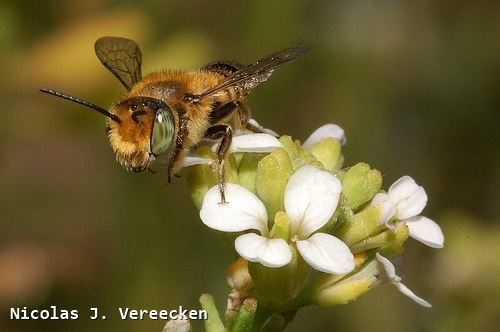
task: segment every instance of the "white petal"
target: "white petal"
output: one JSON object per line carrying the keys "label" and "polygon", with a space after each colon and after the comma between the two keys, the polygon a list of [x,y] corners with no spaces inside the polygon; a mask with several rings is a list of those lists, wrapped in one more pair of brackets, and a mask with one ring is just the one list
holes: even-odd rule
{"label": "white petal", "polygon": [[291,177],[285,190],[284,203],[285,209],[290,221],[292,235],[293,234],[299,235],[300,238],[306,238],[315,231],[325,225],[332,216],[338,204],[339,196],[342,190],[341,182],[332,174],[309,165],[305,165],[296,171]]}
{"label": "white petal", "polygon": [[[270,152],[278,148],[282,147],[282,145],[277,138],[265,133],[255,133],[253,134],[246,134],[233,137],[229,153],[243,152],[252,153],[263,153]],[[216,151],[218,145],[217,144],[212,147],[212,151]]]}
{"label": "white petal", "polygon": [[389,196],[396,202],[404,199],[410,195],[420,187],[414,180],[414,179],[409,176],[403,176],[394,182],[390,187],[388,191]]}
{"label": "white petal", "polygon": [[406,199],[397,204],[397,219],[401,220],[409,218],[420,214],[425,207],[426,206],[428,197],[423,187],[420,187]]}
{"label": "white petal", "polygon": [[257,128],[263,133],[269,134],[275,137],[279,137],[279,134],[270,129],[266,128],[262,126],[254,119],[251,119],[247,122]]}
{"label": "white petal", "polygon": [[380,212],[380,224],[386,224],[387,227],[393,230],[393,225],[388,222],[396,213],[396,207],[388,195],[384,193],[377,193],[373,198],[370,204],[373,206],[377,206]]}
{"label": "white petal", "polygon": [[394,265],[390,262],[390,260],[383,256],[378,253],[376,253],[376,257],[377,261],[381,264],[384,270],[386,277],[390,280],[394,282],[398,282],[402,279],[400,277],[396,275],[395,269]]}
{"label": "white petal", "polygon": [[386,276],[389,280],[393,284],[404,294],[422,306],[427,307],[431,307],[431,304],[414,294],[410,289],[400,282],[401,278],[396,275],[394,266],[387,258],[383,256],[376,252],[376,259],[382,266]]}
{"label": "white petal", "polygon": [[418,296],[406,286],[403,284],[399,282],[393,282],[393,284],[397,287],[399,291],[414,301],[418,304],[424,307],[425,307],[429,308],[433,306],[428,302],[422,298]]}
{"label": "white petal", "polygon": [[230,183],[225,183],[225,194],[227,203],[220,203],[220,193],[217,185],[208,190],[204,197],[203,204],[200,213],[200,217],[203,223],[209,227],[220,231],[231,232],[235,232],[252,229],[258,230],[262,233],[268,233],[267,226],[268,219],[266,210],[263,203],[251,192],[245,188],[239,185]]}
{"label": "white petal", "polygon": [[417,216],[404,220],[409,229],[409,233],[411,237],[431,247],[436,248],[442,248],[444,244],[444,236],[441,229],[437,223],[430,219],[422,216]]}
{"label": "white petal", "polygon": [[303,149],[307,149],[316,143],[326,138],[332,138],[336,139],[340,141],[342,145],[346,145],[346,138],[343,129],[339,126],[335,124],[326,124],[316,129],[302,145]]}
{"label": "white petal", "polygon": [[212,162],[212,159],[206,158],[201,157],[193,155],[189,155],[185,157],[182,162],[182,167],[187,167],[200,164],[208,164]]}
{"label": "white petal", "polygon": [[267,267],[281,267],[291,262],[292,254],[287,242],[282,239],[270,239],[253,233],[249,233],[239,236],[235,241],[235,249],[243,258],[251,262],[258,262]]}
{"label": "white petal", "polygon": [[397,219],[401,220],[415,216],[422,212],[426,205],[427,201],[427,195],[423,187],[419,186],[410,176],[404,176],[399,179],[389,188],[388,195],[396,205],[398,210]]}
{"label": "white petal", "polygon": [[316,233],[306,240],[297,241],[297,248],[304,260],[315,269],[322,272],[333,274],[343,274],[351,272],[355,266],[353,255],[347,245],[339,239],[331,235],[323,233]]}

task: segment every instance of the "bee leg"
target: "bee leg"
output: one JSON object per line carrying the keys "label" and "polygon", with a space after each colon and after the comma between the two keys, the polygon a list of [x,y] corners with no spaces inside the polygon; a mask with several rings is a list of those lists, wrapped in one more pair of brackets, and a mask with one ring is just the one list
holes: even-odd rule
{"label": "bee leg", "polygon": [[243,103],[240,102],[239,104],[237,116],[239,120],[241,128],[243,128],[250,131],[254,133],[258,133],[261,132],[258,128],[254,126],[250,123],[249,122],[251,116],[251,112],[248,106]]}
{"label": "bee leg", "polygon": [[218,157],[218,175],[219,179],[218,184],[221,200],[220,204],[221,203],[226,203],[225,194],[225,157],[230,147],[232,139],[232,128],[226,124],[222,124],[209,127],[205,133],[205,137],[211,139],[221,139],[221,140],[216,152]]}
{"label": "bee leg", "polygon": [[220,121],[227,117],[240,107],[240,102],[236,101],[231,101],[219,106],[215,108],[210,112],[209,117],[210,124],[215,124]]}
{"label": "bee leg", "polygon": [[183,115],[179,117],[179,124],[178,135],[177,135],[175,148],[169,162],[168,169],[167,168],[168,183],[172,182],[172,176],[181,177],[174,173],[174,169],[177,160],[183,148],[186,139],[188,135],[188,118]]}
{"label": "bee leg", "polygon": [[238,129],[239,128],[245,129],[255,133],[261,132],[261,130],[257,127],[248,122],[250,118],[250,109],[243,102],[239,101],[231,101],[216,108],[211,111],[209,117],[211,125],[219,122],[233,113],[235,113],[235,117],[237,122]]}
{"label": "bee leg", "polygon": [[241,102],[238,109],[238,113],[237,115],[240,122],[241,128],[243,128],[254,133],[262,133],[262,130],[256,126],[251,123],[249,123],[249,121],[251,117],[251,112],[248,106],[242,103]]}
{"label": "bee leg", "polygon": [[248,106],[242,102],[238,102],[239,106],[237,116],[241,127],[253,133],[263,133],[270,134],[276,137],[279,137],[279,135],[273,131],[265,128],[261,126],[255,122],[255,124],[248,121],[251,119],[251,112]]}

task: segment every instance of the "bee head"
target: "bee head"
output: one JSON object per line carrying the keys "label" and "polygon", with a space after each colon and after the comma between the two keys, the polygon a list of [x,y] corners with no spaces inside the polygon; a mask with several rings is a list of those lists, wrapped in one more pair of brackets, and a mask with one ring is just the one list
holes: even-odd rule
{"label": "bee head", "polygon": [[79,98],[61,92],[42,87],[41,92],[85,106],[94,110],[108,118],[107,131],[110,142],[117,159],[126,169],[136,172],[144,171],[153,160],[158,156],[168,153],[172,149],[176,129],[174,116],[169,106],[161,100],[148,97],[131,97],[113,106],[109,112],[102,107]]}
{"label": "bee head", "polygon": [[147,97],[134,97],[125,100],[116,105],[112,108],[110,113],[115,115],[121,121],[114,121],[111,118],[108,123],[108,136],[117,160],[120,164],[128,170],[136,172],[144,171],[153,160],[158,156],[168,152],[173,145],[175,134],[175,126],[173,114],[167,104],[160,100]]}

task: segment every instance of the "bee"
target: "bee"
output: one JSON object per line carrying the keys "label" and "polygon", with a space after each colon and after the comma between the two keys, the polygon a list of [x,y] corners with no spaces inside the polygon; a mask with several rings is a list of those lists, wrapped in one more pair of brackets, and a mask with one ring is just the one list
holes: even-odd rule
{"label": "bee", "polygon": [[224,192],[224,159],[231,144],[234,130],[260,132],[259,128],[249,122],[250,110],[243,100],[250,92],[261,83],[267,80],[278,66],[292,61],[309,51],[310,47],[296,47],[288,48],[267,56],[249,65],[244,66],[233,62],[218,61],[208,64],[197,70],[182,71],[176,70],[164,70],[150,73],[143,77],[141,72],[142,54],[138,45],[132,40],[120,37],[102,37],[95,42],[95,53],[104,66],[120,81],[127,90],[125,96],[112,106],[109,111],[100,106],[79,98],[47,88],[40,89],[41,92],[65,99],[93,109],[107,117],[107,135],[117,160],[127,171],[140,172],[150,168],[154,161],[162,159],[167,169],[168,182],[171,183],[172,175],[178,176],[183,160],[192,149],[204,139],[220,141],[216,150],[221,202],[226,202]]}

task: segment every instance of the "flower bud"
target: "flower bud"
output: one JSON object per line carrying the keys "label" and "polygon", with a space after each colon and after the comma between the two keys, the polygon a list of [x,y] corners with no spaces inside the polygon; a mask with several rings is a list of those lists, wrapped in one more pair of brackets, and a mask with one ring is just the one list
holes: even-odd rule
{"label": "flower bud", "polygon": [[260,304],[272,307],[278,307],[288,302],[297,296],[304,284],[310,271],[309,265],[298,254],[296,247],[291,244],[292,258],[290,263],[285,266],[278,268],[270,268],[258,263],[249,263],[249,271],[253,281],[253,295],[258,299]]}
{"label": "flower bud", "polygon": [[341,144],[339,140],[331,138],[326,138],[306,149],[319,161],[322,163],[325,169],[331,171],[341,168],[342,164],[341,151]]}
{"label": "flower bud", "polygon": [[239,183],[256,195],[256,184],[257,166],[259,162],[266,154],[250,153],[244,154],[239,163],[238,170],[238,175]]}
{"label": "flower bud", "polygon": [[[311,284],[312,289],[316,289],[316,290],[324,288],[329,287],[340,280],[345,277],[345,274],[335,274],[319,273],[313,280]],[[359,253],[354,255],[355,265],[356,269],[360,267],[361,265],[365,263],[369,256],[365,253]]]}
{"label": "flower bud", "polygon": [[322,163],[321,162],[317,160],[315,156],[309,152],[300,148],[301,149],[298,149],[297,157],[293,162],[293,167],[295,170],[307,164],[315,167],[319,169],[324,169],[324,167]]}
{"label": "flower bud", "polygon": [[248,262],[242,258],[239,258],[231,264],[228,268],[226,273],[226,277],[228,285],[234,290],[241,291],[247,291],[251,286],[252,280],[250,275],[248,271]]}
{"label": "flower bud", "polygon": [[408,228],[403,223],[399,223],[393,230],[389,230],[389,229],[374,236],[361,241],[351,246],[351,250],[355,253],[377,248],[382,248],[381,250],[385,256],[391,257],[398,253],[402,252],[402,246],[408,237],[409,233]]}
{"label": "flower bud", "polygon": [[286,186],[289,178],[293,172],[292,163],[287,152],[280,148],[260,160],[258,164],[256,179],[256,189],[258,197],[263,201],[269,216],[274,216],[279,211],[284,210],[283,199]]}
{"label": "flower bud", "polygon": [[322,306],[330,306],[342,304],[346,304],[355,300],[360,296],[368,291],[379,282],[378,281],[376,276],[378,273],[378,263],[374,260],[367,264],[360,270],[349,277],[338,282],[332,282],[329,279],[328,283],[314,282],[312,301],[315,304]]}
{"label": "flower bud", "polygon": [[369,165],[365,163],[358,163],[350,168],[345,174],[342,181],[343,188],[343,192],[347,199],[350,207],[354,210],[356,209],[373,198],[380,188],[382,183],[382,177],[380,172],[375,169],[370,169]]}
{"label": "flower bud", "polygon": [[288,217],[284,211],[280,211],[276,213],[273,226],[270,232],[270,237],[273,238],[280,238],[286,240],[284,241],[288,241],[290,237],[290,230],[289,221]]}
{"label": "flower bud", "polygon": [[407,226],[403,223],[398,223],[395,228],[394,233],[395,237],[393,241],[389,243],[385,246],[380,249],[380,254],[387,257],[393,257],[399,254],[403,251],[403,246],[405,242],[409,236],[409,230]]}
{"label": "flower bud", "polygon": [[284,135],[279,138],[279,142],[282,144],[284,151],[288,154],[291,161],[295,160],[297,157],[299,145],[294,142],[290,136]]}
{"label": "flower bud", "polygon": [[338,237],[350,246],[369,237],[381,227],[381,223],[380,221],[384,212],[380,206],[376,205],[370,205],[354,215],[352,222],[344,224],[338,232]]}
{"label": "flower bud", "polygon": [[[200,209],[202,205],[204,195],[211,187],[217,183],[217,178],[216,174],[212,171],[212,166],[207,164],[201,164],[197,165],[194,165],[188,168],[187,177],[188,184],[191,192],[191,197],[196,207]],[[213,159],[214,155],[210,148],[206,146],[202,146],[195,152],[202,157]]]}

